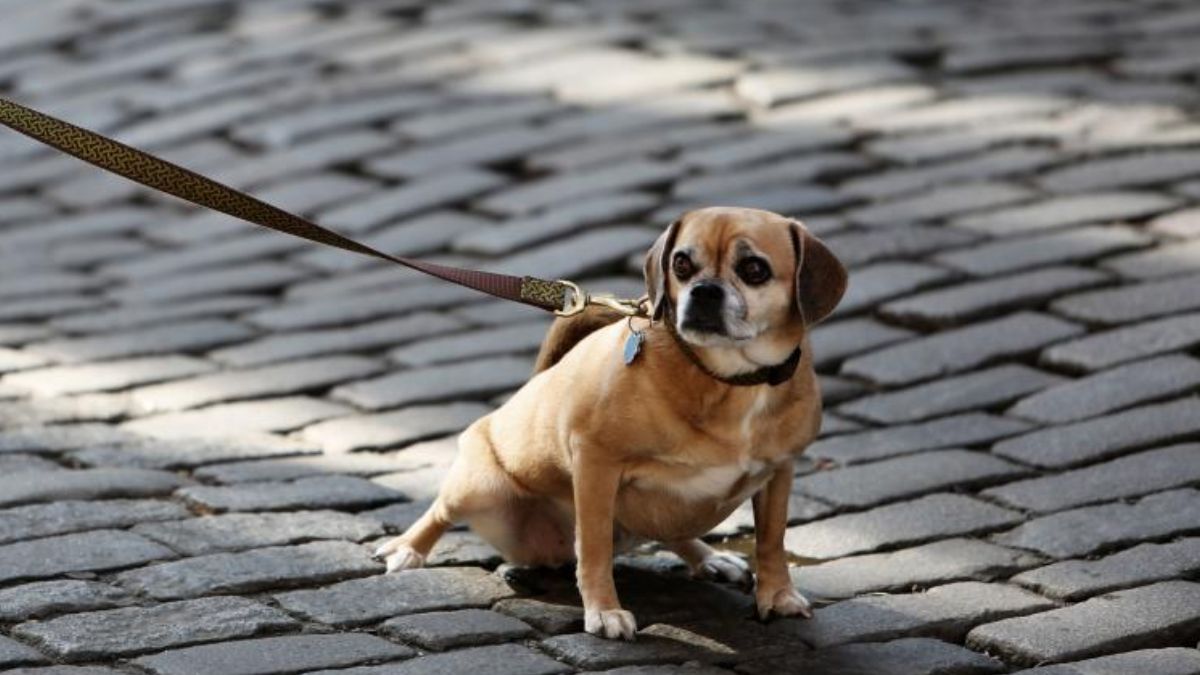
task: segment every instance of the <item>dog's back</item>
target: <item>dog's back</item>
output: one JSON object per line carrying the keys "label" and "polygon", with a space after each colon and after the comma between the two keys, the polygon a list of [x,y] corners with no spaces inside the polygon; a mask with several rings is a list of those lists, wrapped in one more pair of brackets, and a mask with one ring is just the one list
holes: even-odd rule
{"label": "dog's back", "polygon": [[543,342],[536,361],[534,372],[538,373],[551,367],[559,361],[576,345],[593,332],[624,318],[619,312],[602,306],[589,306],[580,314],[570,317],[560,317],[553,322]]}

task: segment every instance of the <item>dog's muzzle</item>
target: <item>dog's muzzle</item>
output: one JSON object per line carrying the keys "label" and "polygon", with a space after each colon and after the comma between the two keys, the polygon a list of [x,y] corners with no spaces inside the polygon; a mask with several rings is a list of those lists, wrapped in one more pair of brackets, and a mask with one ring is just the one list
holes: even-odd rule
{"label": "dog's muzzle", "polygon": [[727,329],[724,318],[726,295],[722,286],[713,282],[698,282],[690,290],[680,327],[685,330],[720,335],[727,335]]}

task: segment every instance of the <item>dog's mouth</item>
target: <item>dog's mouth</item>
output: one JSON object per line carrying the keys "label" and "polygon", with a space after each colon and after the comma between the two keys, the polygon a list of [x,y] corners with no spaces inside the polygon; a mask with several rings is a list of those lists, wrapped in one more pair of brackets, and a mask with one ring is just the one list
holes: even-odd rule
{"label": "dog's mouth", "polygon": [[690,313],[683,318],[679,327],[681,331],[693,332],[700,335],[721,336],[728,336],[729,332],[722,316],[710,314]]}
{"label": "dog's mouth", "polygon": [[751,332],[731,331],[726,321],[720,317],[693,320],[690,316],[684,318],[677,327],[677,333],[687,342],[696,346],[713,348],[718,347],[730,348],[743,346],[753,340],[756,336]]}

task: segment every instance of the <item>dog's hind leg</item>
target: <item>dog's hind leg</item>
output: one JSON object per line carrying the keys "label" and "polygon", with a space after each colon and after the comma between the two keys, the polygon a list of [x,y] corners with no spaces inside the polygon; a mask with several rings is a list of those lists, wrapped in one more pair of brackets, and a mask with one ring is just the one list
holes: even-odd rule
{"label": "dog's hind leg", "polygon": [[430,507],[405,533],[386,542],[375,551],[374,555],[385,560],[387,564],[387,572],[423,567],[429,553],[440,538],[455,522],[448,512],[440,495]]}
{"label": "dog's hind leg", "polygon": [[401,535],[386,542],[375,551],[375,556],[386,559],[388,572],[421,567],[442,535],[455,524],[482,512],[498,509],[510,499],[507,478],[496,464],[485,430],[489,420],[485,417],[475,423],[461,434],[458,440],[458,452],[444,479],[438,495],[428,510]]}
{"label": "dog's hind leg", "polygon": [[667,548],[684,560],[695,577],[726,581],[748,587],[753,584],[753,577],[749,565],[739,557],[732,553],[716,551],[699,539],[683,539],[663,542]]}

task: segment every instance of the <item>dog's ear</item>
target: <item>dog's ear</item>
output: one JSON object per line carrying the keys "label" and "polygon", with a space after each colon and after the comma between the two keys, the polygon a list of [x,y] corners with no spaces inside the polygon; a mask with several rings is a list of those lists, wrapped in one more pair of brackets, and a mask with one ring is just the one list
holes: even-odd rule
{"label": "dog's ear", "polygon": [[812,326],[827,317],[834,310],[846,291],[848,280],[847,272],[843,265],[824,243],[811,234],[799,222],[793,221],[791,228],[792,241],[796,256],[797,266],[795,284],[795,300],[805,325]]}
{"label": "dog's ear", "polygon": [[669,256],[674,246],[676,235],[680,225],[680,220],[676,220],[660,235],[645,257],[644,266],[644,276],[649,300],[652,308],[651,315],[654,320],[662,319],[667,303],[666,280],[670,264]]}

